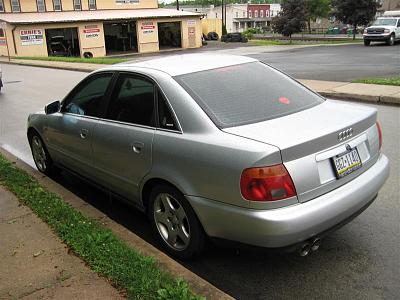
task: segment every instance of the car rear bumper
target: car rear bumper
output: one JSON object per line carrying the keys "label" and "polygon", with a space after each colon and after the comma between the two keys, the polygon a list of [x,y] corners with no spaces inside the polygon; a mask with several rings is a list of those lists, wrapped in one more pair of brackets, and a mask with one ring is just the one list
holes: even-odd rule
{"label": "car rear bumper", "polygon": [[310,201],[282,208],[267,210],[256,210],[241,208],[229,205],[199,197],[187,196],[202,224],[207,234],[211,237],[230,240],[261,247],[276,248],[285,247],[299,243],[335,227],[364,209],[368,204],[372,202],[389,175],[389,162],[386,156],[381,155],[376,163],[361,175],[343,186]]}

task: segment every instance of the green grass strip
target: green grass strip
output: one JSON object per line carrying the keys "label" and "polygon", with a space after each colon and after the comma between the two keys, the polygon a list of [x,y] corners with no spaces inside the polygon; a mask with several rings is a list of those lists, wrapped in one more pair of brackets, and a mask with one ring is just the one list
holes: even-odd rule
{"label": "green grass strip", "polygon": [[292,40],[291,44],[289,40],[260,40],[254,39],[249,41],[251,44],[259,46],[264,46],[285,45],[322,45],[343,44],[358,44],[362,42],[363,41],[355,40],[349,40],[351,39],[346,40],[330,41],[313,41]]}
{"label": "green grass strip", "polygon": [[13,57],[13,59],[26,60],[50,61],[61,62],[82,63],[104,64],[113,64],[120,63],[128,61],[128,59],[124,58],[108,58],[104,57],[96,58],[91,58],[69,57],[59,57],[55,56],[53,57]]}
{"label": "green grass strip", "polygon": [[400,86],[400,76],[393,76],[395,77],[379,78],[366,78],[355,80],[352,82],[359,83],[372,84],[385,85]]}
{"label": "green grass strip", "polygon": [[6,159],[0,153],[0,183],[18,197],[22,203],[31,208],[41,219],[47,223],[62,240],[66,244],[96,272],[109,279],[115,287],[126,290],[129,299],[204,299],[192,294],[188,287],[187,283],[180,279],[175,279],[167,272],[160,270],[155,259],[141,255],[118,238],[111,231],[92,219],[86,217],[66,203],[57,195],[47,190],[33,177],[17,167]]}

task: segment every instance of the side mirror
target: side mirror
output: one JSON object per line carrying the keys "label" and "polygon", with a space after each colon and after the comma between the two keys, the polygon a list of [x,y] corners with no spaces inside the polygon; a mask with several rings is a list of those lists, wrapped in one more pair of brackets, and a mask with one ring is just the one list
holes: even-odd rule
{"label": "side mirror", "polygon": [[59,112],[61,108],[61,104],[60,101],[55,101],[45,106],[45,113],[48,114],[53,114]]}

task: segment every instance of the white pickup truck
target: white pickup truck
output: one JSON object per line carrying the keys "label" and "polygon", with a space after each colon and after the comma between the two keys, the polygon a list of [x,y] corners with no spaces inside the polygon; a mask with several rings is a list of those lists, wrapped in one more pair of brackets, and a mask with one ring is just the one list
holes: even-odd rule
{"label": "white pickup truck", "polygon": [[369,46],[372,41],[378,41],[382,42],[383,41],[387,43],[387,45],[394,45],[397,40],[400,40],[400,11],[388,11],[384,13],[383,17],[378,17],[371,26],[367,27],[364,31],[363,36],[365,46]]}

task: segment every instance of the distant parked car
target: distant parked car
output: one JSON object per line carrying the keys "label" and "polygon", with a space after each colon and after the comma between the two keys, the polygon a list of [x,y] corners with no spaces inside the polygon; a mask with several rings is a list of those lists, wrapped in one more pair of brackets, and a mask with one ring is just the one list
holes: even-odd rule
{"label": "distant parked car", "polygon": [[363,34],[364,44],[365,46],[369,46],[372,41],[382,42],[386,42],[386,44],[391,46],[395,44],[396,41],[400,40],[400,12],[390,11],[384,13],[384,17],[380,17],[375,20],[373,24],[365,29]]}
{"label": "distant parked car", "polygon": [[215,32],[209,32],[207,35],[207,39],[210,40],[217,40],[219,39],[219,35]]}
{"label": "distant parked car", "polygon": [[35,164],[40,171],[46,174],[61,168],[74,172],[118,195],[147,214],[156,237],[165,250],[180,258],[188,258],[200,253],[207,238],[229,240],[262,247],[298,250],[303,256],[318,249],[323,236],[354,218],[372,203],[389,174],[389,160],[381,153],[382,135],[375,108],[325,99],[279,71],[253,58],[240,56],[194,54],[173,56],[144,62],[119,64],[92,73],[80,83],[62,100],[47,105],[43,111],[29,115],[27,133]]}
{"label": "distant parked car", "polygon": [[223,42],[238,42],[247,43],[248,41],[248,40],[243,34],[238,32],[239,33],[229,33],[225,35],[222,35],[221,40]]}

